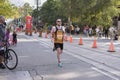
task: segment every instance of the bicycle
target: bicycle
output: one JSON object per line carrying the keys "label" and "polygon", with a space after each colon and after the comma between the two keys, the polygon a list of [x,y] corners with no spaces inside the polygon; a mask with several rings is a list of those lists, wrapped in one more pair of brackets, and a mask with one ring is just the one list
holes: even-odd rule
{"label": "bicycle", "polygon": [[16,68],[18,64],[18,58],[16,53],[13,49],[9,49],[8,46],[7,42],[5,42],[4,49],[4,63],[6,67],[10,70],[12,70]]}

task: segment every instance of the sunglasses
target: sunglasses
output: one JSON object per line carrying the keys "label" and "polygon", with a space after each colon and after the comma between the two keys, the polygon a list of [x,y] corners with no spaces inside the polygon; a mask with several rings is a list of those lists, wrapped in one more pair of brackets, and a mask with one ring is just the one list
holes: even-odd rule
{"label": "sunglasses", "polygon": [[60,22],[62,21],[58,21],[56,22]]}

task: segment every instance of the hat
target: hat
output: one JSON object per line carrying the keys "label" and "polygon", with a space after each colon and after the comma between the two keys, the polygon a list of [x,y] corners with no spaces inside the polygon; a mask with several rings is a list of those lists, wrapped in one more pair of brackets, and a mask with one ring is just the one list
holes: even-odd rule
{"label": "hat", "polygon": [[61,21],[61,19],[57,19],[56,21]]}

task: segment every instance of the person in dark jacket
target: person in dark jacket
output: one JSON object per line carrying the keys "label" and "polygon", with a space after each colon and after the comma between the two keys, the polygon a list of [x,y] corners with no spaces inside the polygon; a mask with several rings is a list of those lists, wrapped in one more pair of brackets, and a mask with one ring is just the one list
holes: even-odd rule
{"label": "person in dark jacket", "polygon": [[4,46],[3,48],[5,41],[4,43],[5,39],[5,24],[4,26],[5,20],[3,16],[0,16],[0,67],[1,69],[5,69],[5,67],[3,63],[4,61],[4,56],[3,58],[4,54]]}
{"label": "person in dark jacket", "polygon": [[15,31],[14,31],[12,35],[13,37],[13,45],[16,45],[17,43],[17,35]]}
{"label": "person in dark jacket", "polygon": [[105,38],[108,39],[108,32],[109,32],[108,28],[105,28],[104,33],[105,34]]}

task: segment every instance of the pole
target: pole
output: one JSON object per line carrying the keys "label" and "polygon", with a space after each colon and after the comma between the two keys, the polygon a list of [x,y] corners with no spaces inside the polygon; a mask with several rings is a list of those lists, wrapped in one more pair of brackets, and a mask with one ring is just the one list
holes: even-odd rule
{"label": "pole", "polygon": [[[39,17],[38,12],[38,6],[39,8],[38,4],[39,6],[39,0],[37,0],[37,23],[36,21],[37,27],[40,27],[38,24]],[[43,36],[42,35],[42,30],[37,29],[39,30],[39,37]],[[40,0],[40,4],[41,4],[41,0]]]}
{"label": "pole", "polygon": [[37,1],[37,16],[36,27],[38,26],[38,0]]}

